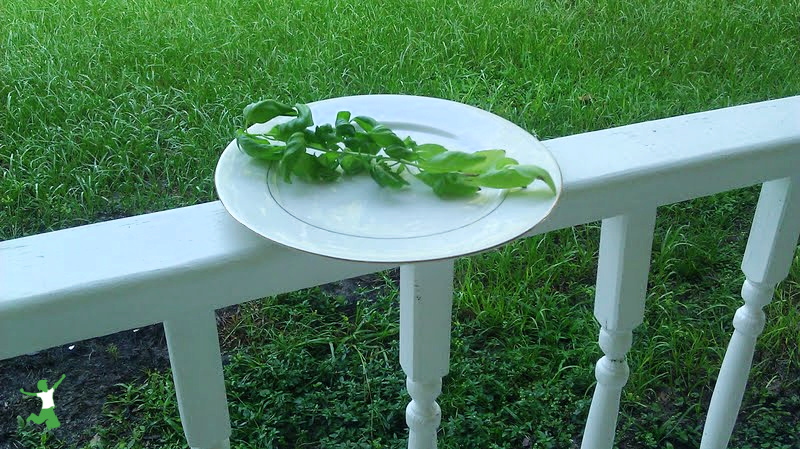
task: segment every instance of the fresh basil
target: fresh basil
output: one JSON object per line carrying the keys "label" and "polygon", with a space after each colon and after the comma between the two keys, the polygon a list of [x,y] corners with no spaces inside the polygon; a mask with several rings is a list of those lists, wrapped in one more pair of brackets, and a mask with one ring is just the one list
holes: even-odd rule
{"label": "fresh basil", "polygon": [[352,176],[367,172],[380,187],[401,189],[409,184],[408,177],[415,177],[430,187],[435,194],[443,198],[472,196],[482,188],[512,189],[526,187],[537,180],[543,181],[555,195],[556,189],[553,179],[545,169],[531,165],[521,165],[501,149],[490,149],[471,153],[447,150],[444,146],[433,143],[418,144],[409,136],[402,138],[385,125],[370,117],[358,116],[352,118],[349,111],[338,112],[334,123],[315,126],[310,108],[303,104],[287,105],[271,99],[249,104],[244,110],[245,128],[255,123],[263,123],[280,116],[292,118],[271,128],[268,132],[259,134],[240,129],[236,133],[236,144],[247,156],[277,164],[277,175],[289,184],[294,176],[306,182],[329,182],[337,180],[342,174]]}

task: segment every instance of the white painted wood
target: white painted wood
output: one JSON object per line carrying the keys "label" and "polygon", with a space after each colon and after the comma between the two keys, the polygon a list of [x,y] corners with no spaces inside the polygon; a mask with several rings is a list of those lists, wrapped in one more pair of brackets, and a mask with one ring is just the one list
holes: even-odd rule
{"label": "white painted wood", "polygon": [[764,183],[759,198],[741,268],[749,281],[756,284],[776,285],[788,276],[798,241],[798,234],[800,228],[800,165],[795,177],[780,179]]}
{"label": "white painted wood", "polygon": [[392,265],[364,264],[338,261],[292,250],[273,244],[248,230],[231,218],[218,202],[210,203],[47,233],[0,243],[0,360],[58,345],[161,322],[189,307],[217,308],[386,269]]}
{"label": "white painted wood", "polygon": [[231,433],[224,381],[221,356],[214,310],[188,310],[165,321],[164,325],[181,419],[187,441],[191,449],[224,449],[228,447]]}
{"label": "white painted wood", "polygon": [[406,421],[409,427],[408,449],[433,449],[437,448],[436,435],[441,419],[441,409],[435,401],[441,392],[442,379],[449,371],[450,336],[453,286],[453,260],[401,265],[400,278],[400,363],[407,377],[407,388],[412,400],[406,408]]}
{"label": "white painted wood", "polygon": [[603,220],[601,230],[601,238],[594,313],[601,326],[599,344],[605,355],[597,362],[595,373],[597,381],[581,445],[582,449],[610,449],[613,445],[621,391],[629,376],[629,369],[626,359],[626,355],[631,346],[633,329],[642,323],[656,212],[655,208],[648,208]]}
{"label": "white painted wood", "polygon": [[752,225],[742,265],[746,277],[741,294],[745,304],[736,311],[733,323],[735,328],[725,356],[710,404],[701,442],[701,449],[723,449],[727,447],[740,407],[752,362],[757,338],[763,330],[765,323],[763,307],[771,301],[776,285],[788,275],[800,232],[800,177],[781,179],[764,183]]}
{"label": "white painted wood", "polygon": [[[267,242],[237,223],[216,202],[0,242],[0,360],[70,342],[159,322],[190,304],[214,308],[377,271],[393,265],[361,264],[332,260],[292,251]],[[560,203],[544,223],[526,234],[533,235],[625,213],[636,205],[654,206],[741,187],[794,174],[800,164],[800,96],[626,126],[546,141],[562,170],[564,191]]]}
{"label": "white painted wood", "polygon": [[532,235],[576,224],[589,222],[626,213],[639,207],[650,207],[664,205],[756,184],[797,174],[800,161],[800,96],[781,99],[645,122],[544,141],[557,160],[561,169],[564,186],[561,200],[551,215],[527,235]]}

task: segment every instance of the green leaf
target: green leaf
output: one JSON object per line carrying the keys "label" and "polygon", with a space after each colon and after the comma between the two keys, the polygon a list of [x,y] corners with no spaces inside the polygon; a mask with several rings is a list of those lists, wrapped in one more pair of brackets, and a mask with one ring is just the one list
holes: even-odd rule
{"label": "green leaf", "polygon": [[364,133],[357,133],[351,137],[345,138],[343,141],[346,147],[352,151],[362,153],[374,155],[380,151],[380,146],[377,144]]}
{"label": "green leaf", "polygon": [[403,141],[397,135],[384,125],[378,124],[371,129],[368,133],[369,137],[378,145],[384,148],[395,145],[404,145]]}
{"label": "green leaf", "polygon": [[325,150],[328,148],[323,141],[319,139],[316,133],[310,129],[302,130],[306,144],[306,146],[312,148],[320,150]]}
{"label": "green leaf", "polygon": [[236,139],[239,149],[249,156],[259,160],[274,161],[281,159],[285,147],[281,145],[274,145],[268,139],[247,133],[242,130],[237,130]]}
{"label": "green leaf", "polygon": [[377,121],[370,117],[364,116],[358,116],[353,119],[364,131],[368,132],[372,131],[373,128],[379,124]]}
{"label": "green leaf", "polygon": [[350,123],[350,115],[351,115],[349,111],[339,111],[336,117],[335,124],[336,136],[340,139],[347,137],[351,137],[355,135],[356,131],[355,126]]}
{"label": "green leaf", "polygon": [[313,118],[310,108],[303,104],[296,104],[295,107],[298,113],[297,117],[284,123],[278,124],[266,134],[277,139],[287,141],[288,139],[293,133],[300,132],[313,125]]}
{"label": "green leaf", "polygon": [[446,148],[441,145],[435,144],[423,144],[421,145],[417,145],[413,150],[419,155],[419,159],[428,160],[437,155],[446,152]]}
{"label": "green leaf", "polygon": [[326,182],[330,182],[334,181],[340,177],[341,177],[341,173],[337,169],[332,169],[322,166],[319,170],[317,175],[319,181]]}
{"label": "green leaf", "polygon": [[314,156],[305,152],[299,154],[291,169],[292,173],[304,181],[309,182],[317,180],[317,176],[320,166]]}
{"label": "green leaf", "polygon": [[397,160],[410,160],[414,153],[409,149],[402,145],[393,145],[384,149],[385,154],[390,157]]}
{"label": "green leaf", "polygon": [[245,127],[249,127],[252,123],[264,123],[278,116],[296,116],[297,112],[291,106],[272,100],[263,100],[258,102],[252,103],[245,107],[243,115],[246,123]]}
{"label": "green leaf", "polygon": [[339,158],[340,154],[336,152],[329,152],[321,154],[317,157],[319,160],[320,164],[324,167],[335,170],[339,165]]}
{"label": "green leaf", "polygon": [[369,165],[368,161],[366,161],[358,157],[351,155],[344,155],[341,160],[340,164],[345,174],[350,175],[354,175],[362,172],[367,169]]}
{"label": "green leaf", "polygon": [[528,185],[536,179],[523,175],[512,168],[517,166],[512,166],[499,169],[492,169],[472,179],[472,183],[479,186],[502,189],[510,188],[523,187]]}
{"label": "green leaf", "polygon": [[338,149],[338,144],[339,140],[333,127],[329,124],[324,124],[316,127],[314,133],[317,141],[321,143],[327,149]]}
{"label": "green leaf", "polygon": [[415,175],[415,176],[433,189],[434,193],[439,197],[448,198],[465,197],[473,195],[480,190],[479,186],[471,184],[467,176],[459,173],[439,173],[421,172]]}
{"label": "green leaf", "polygon": [[423,182],[430,187],[434,187],[436,181],[444,176],[444,174],[435,174],[427,172],[420,172],[416,174],[415,173],[415,177]]}
{"label": "green leaf", "polygon": [[356,132],[355,126],[350,123],[344,123],[336,126],[336,134],[337,138],[342,139],[355,136]]}
{"label": "green leaf", "polygon": [[303,132],[294,132],[287,141],[286,149],[278,165],[278,175],[282,177],[285,182],[291,183],[291,175],[293,172],[295,166],[302,157],[303,154],[307,154],[304,136]]}
{"label": "green leaf", "polygon": [[556,187],[554,181],[548,172],[543,168],[538,166],[532,165],[519,165],[515,166],[509,167],[514,169],[519,172],[524,173],[528,176],[537,179],[542,180],[550,189],[554,196],[557,192]]}
{"label": "green leaf", "polygon": [[497,160],[494,164],[494,168],[497,169],[512,165],[518,165],[519,163],[518,161],[512,158],[507,157],[503,157],[503,158]]}
{"label": "green leaf", "polygon": [[348,111],[339,111],[337,114],[335,122],[335,126],[337,126],[337,127],[342,124],[350,123],[350,119],[351,113]]}
{"label": "green leaf", "polygon": [[555,184],[547,171],[540,167],[531,165],[512,165],[499,169],[491,169],[485,173],[471,179],[470,182],[476,185],[493,188],[505,189],[519,187],[526,187],[534,181],[539,179],[545,182],[553,193],[556,193]]}
{"label": "green leaf", "polygon": [[478,151],[472,154],[485,156],[486,158],[483,162],[475,165],[469,168],[470,173],[481,173],[493,168],[502,168],[509,165],[515,165],[519,163],[515,160],[507,157],[505,150],[495,149],[491,150],[486,150]]}
{"label": "green leaf", "polygon": [[473,167],[485,161],[487,156],[478,154],[455,151],[447,151],[436,155],[427,160],[421,161],[417,163],[425,170],[434,173],[440,173],[464,171],[468,171]]}
{"label": "green leaf", "polygon": [[[334,169],[325,166],[320,157],[316,157],[308,153],[301,153],[293,167],[292,172],[301,179],[307,182],[329,182],[336,179],[340,176],[339,172]],[[324,156],[331,153],[327,153],[320,156]]]}
{"label": "green leaf", "polygon": [[409,183],[398,173],[393,171],[383,162],[379,162],[370,165],[369,171],[372,178],[382,187],[397,189],[401,188]]}

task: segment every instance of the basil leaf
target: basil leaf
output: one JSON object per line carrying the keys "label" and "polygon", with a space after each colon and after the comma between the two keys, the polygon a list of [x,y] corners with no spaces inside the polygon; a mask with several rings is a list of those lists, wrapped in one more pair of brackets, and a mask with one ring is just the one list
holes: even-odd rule
{"label": "basil leaf", "polygon": [[352,137],[356,135],[356,131],[355,126],[350,123],[342,123],[337,125],[335,129],[336,131],[336,135],[339,139],[343,139],[348,137]]}
{"label": "basil leaf", "polygon": [[320,165],[326,168],[335,170],[339,165],[339,158],[340,154],[336,152],[329,152],[321,154],[316,158],[319,160]]}
{"label": "basil leaf", "polygon": [[556,187],[554,181],[548,172],[543,168],[538,166],[532,165],[518,165],[516,166],[509,167],[520,173],[524,173],[526,176],[543,181],[550,189],[553,194],[556,194]]}
{"label": "basil leaf", "polygon": [[371,164],[369,170],[371,177],[382,187],[386,187],[396,189],[402,188],[404,186],[409,184],[400,174],[393,171],[383,162],[378,162],[380,163]]}
{"label": "basil leaf", "polygon": [[418,154],[420,159],[424,159],[427,160],[438,154],[446,152],[446,148],[441,145],[435,144],[423,144],[415,147],[414,150]]}
{"label": "basil leaf", "polygon": [[372,141],[381,147],[387,147],[395,145],[404,145],[402,140],[397,135],[384,125],[378,124],[371,129],[368,134]]}
{"label": "basil leaf", "polygon": [[237,130],[236,139],[239,149],[249,156],[261,160],[274,161],[280,159],[285,148],[283,145],[274,145],[267,139],[250,134],[242,130]]}
{"label": "basil leaf", "polygon": [[366,162],[362,159],[358,157],[351,155],[346,155],[341,158],[340,164],[345,174],[350,175],[354,175],[363,172],[368,166],[368,162]]}
{"label": "basil leaf", "polygon": [[296,104],[295,108],[297,111],[297,117],[284,123],[278,124],[266,134],[277,139],[287,141],[292,135],[292,134],[303,130],[308,127],[313,125],[313,118],[310,108],[303,104]]}
{"label": "basil leaf", "polygon": [[292,173],[302,180],[308,182],[314,181],[318,179],[318,174],[320,167],[315,157],[310,154],[304,152],[299,154],[291,169]]}
{"label": "basil leaf", "polygon": [[472,154],[485,156],[486,158],[483,162],[475,165],[469,168],[470,173],[481,173],[494,168],[502,168],[509,165],[515,165],[519,163],[515,160],[506,156],[505,150],[495,149],[491,150],[486,150],[478,151]]}
{"label": "basil leaf", "polygon": [[466,175],[455,173],[439,173],[421,172],[415,175],[416,177],[431,187],[436,195],[443,198],[451,198],[471,196],[481,189],[479,186],[470,183],[469,179]]}
{"label": "basil leaf", "polygon": [[409,182],[403,178],[399,171],[397,172],[393,171],[387,167],[385,170],[389,175],[393,181],[390,186],[392,188],[398,189],[403,187],[409,185]]}
{"label": "basil leaf", "polygon": [[512,158],[507,157],[503,157],[494,162],[494,167],[495,169],[499,169],[512,165],[518,165],[519,163],[518,161]]}
{"label": "basil leaf", "polygon": [[493,188],[504,189],[519,187],[526,187],[534,181],[539,179],[545,182],[554,194],[556,191],[555,184],[547,171],[538,166],[528,165],[513,165],[498,169],[492,169],[472,179],[471,182],[476,185]]}
{"label": "basil leaf", "polygon": [[263,100],[258,102],[252,103],[245,107],[243,115],[246,123],[245,127],[249,127],[252,123],[264,123],[278,116],[296,116],[297,112],[291,106],[272,100]]}
{"label": "basil leaf", "polygon": [[306,146],[312,148],[320,150],[325,150],[328,148],[323,141],[319,139],[318,135],[313,131],[309,129],[305,129],[301,132],[304,134],[305,143],[306,141]]}
{"label": "basil leaf", "polygon": [[390,157],[397,160],[410,160],[414,153],[409,149],[402,145],[393,145],[384,149],[385,154]]}
{"label": "basil leaf", "polygon": [[357,133],[351,137],[345,138],[343,141],[347,147],[356,152],[375,155],[380,151],[380,146],[377,144],[364,133]]}
{"label": "basil leaf", "polygon": [[450,172],[467,171],[486,160],[486,156],[478,154],[455,151],[447,151],[436,155],[427,160],[421,161],[418,164],[425,170],[435,173],[443,173]]}
{"label": "basil leaf", "polygon": [[434,187],[438,179],[444,176],[443,174],[435,174],[427,172],[419,172],[414,176],[430,187]]}
{"label": "basil leaf", "polygon": [[[292,172],[301,179],[307,182],[329,182],[336,179],[341,175],[338,171],[325,165],[321,157],[316,157],[308,153],[301,153],[293,167]],[[323,156],[334,153],[327,153],[320,156]]]}
{"label": "basil leaf", "polygon": [[303,155],[306,154],[306,146],[303,132],[294,132],[287,141],[285,152],[279,162],[278,169],[278,175],[282,177],[285,182],[291,183],[291,175],[293,172],[295,166]]}
{"label": "basil leaf", "polygon": [[527,186],[534,180],[519,173],[508,167],[501,169],[492,169],[480,175],[473,179],[473,183],[480,186],[501,189]]}
{"label": "basil leaf", "polygon": [[377,121],[370,117],[364,116],[358,116],[353,119],[364,131],[368,132],[372,131],[373,128],[378,125]]}
{"label": "basil leaf", "polygon": [[350,123],[350,111],[340,111],[336,116],[336,135],[340,138],[347,137],[351,137],[356,135],[356,127]]}
{"label": "basil leaf", "polygon": [[356,132],[355,126],[350,123],[350,115],[351,115],[349,111],[341,111],[337,113],[335,124],[336,136],[340,138],[355,136]]}
{"label": "basil leaf", "polygon": [[338,126],[343,124],[350,123],[350,117],[351,115],[349,111],[339,111],[337,114],[335,122],[335,126],[339,127]]}
{"label": "basil leaf", "polygon": [[339,178],[341,174],[338,170],[334,169],[326,168],[328,167],[321,166],[317,174],[319,181],[326,182],[330,182],[334,181]]}
{"label": "basil leaf", "polygon": [[325,148],[330,150],[339,149],[337,144],[339,141],[334,129],[330,124],[324,124],[316,127],[314,132],[316,140],[322,144]]}

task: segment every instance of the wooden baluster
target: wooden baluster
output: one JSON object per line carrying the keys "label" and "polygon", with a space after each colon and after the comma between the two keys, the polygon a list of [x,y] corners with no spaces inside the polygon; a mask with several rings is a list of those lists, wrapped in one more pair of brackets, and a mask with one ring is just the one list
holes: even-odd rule
{"label": "wooden baluster", "polygon": [[594,313],[601,326],[599,344],[605,355],[597,362],[595,373],[597,381],[581,445],[581,449],[610,449],[613,445],[621,391],[628,379],[629,371],[626,355],[631,346],[633,329],[642,323],[656,211],[652,208],[606,219],[602,222],[599,260]]}
{"label": "wooden baluster", "polygon": [[723,449],[727,447],[740,406],[752,362],[757,337],[764,330],[765,316],[762,308],[770,302],[776,285],[788,275],[797,245],[800,228],[800,177],[771,181],[763,184],[741,268],[746,276],[741,293],[745,304],[736,311],[733,323],[735,328],[723,361],[708,411],[700,449]]}
{"label": "wooden baluster", "polygon": [[441,420],[441,409],[435,401],[441,392],[442,379],[449,371],[450,334],[453,288],[453,260],[401,265],[400,272],[400,363],[407,377],[407,389],[412,399],[406,409],[406,421],[409,428],[408,449],[435,449],[437,445],[437,430]]}
{"label": "wooden baluster", "polygon": [[164,322],[165,331],[181,419],[186,439],[191,449],[230,449],[229,438],[231,433],[215,314],[213,310],[189,311]]}

